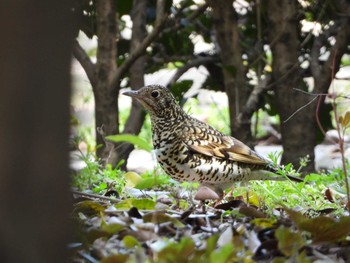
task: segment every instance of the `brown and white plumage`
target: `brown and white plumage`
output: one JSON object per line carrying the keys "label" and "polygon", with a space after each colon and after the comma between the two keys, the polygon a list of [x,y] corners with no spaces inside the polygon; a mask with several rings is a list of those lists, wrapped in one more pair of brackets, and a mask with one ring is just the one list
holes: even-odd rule
{"label": "brown and white plumage", "polygon": [[[233,137],[225,135],[207,124],[200,121],[186,114],[176,102],[174,97],[168,89],[162,86],[156,85],[152,85],[141,88],[139,91],[130,91],[124,92],[124,95],[130,96],[138,100],[146,109],[150,113],[152,128],[152,139],[157,159],[163,169],[168,174],[175,179],[181,181],[188,181],[199,182],[204,186],[208,187],[221,195],[222,191],[238,181],[259,180],[282,180],[285,178],[275,174],[270,161],[260,156],[246,145]],[[293,180],[302,180],[298,178],[290,177]]]}

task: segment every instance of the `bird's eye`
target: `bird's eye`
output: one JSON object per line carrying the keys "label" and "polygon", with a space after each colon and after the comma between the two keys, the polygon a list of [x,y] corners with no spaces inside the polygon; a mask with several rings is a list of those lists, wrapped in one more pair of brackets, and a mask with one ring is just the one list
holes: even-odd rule
{"label": "bird's eye", "polygon": [[159,95],[159,91],[156,90],[151,92],[151,96],[154,98],[157,98]]}

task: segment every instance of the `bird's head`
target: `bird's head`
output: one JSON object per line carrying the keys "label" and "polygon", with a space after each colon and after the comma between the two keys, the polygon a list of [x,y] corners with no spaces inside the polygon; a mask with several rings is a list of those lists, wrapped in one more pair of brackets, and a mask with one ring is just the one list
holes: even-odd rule
{"label": "bird's head", "polygon": [[182,108],[177,104],[175,99],[170,90],[163,86],[159,85],[149,85],[137,90],[127,91],[122,94],[128,96],[129,96],[138,100],[143,106],[150,114],[151,116],[160,117],[160,118],[165,117],[170,117],[170,114],[177,112]]}

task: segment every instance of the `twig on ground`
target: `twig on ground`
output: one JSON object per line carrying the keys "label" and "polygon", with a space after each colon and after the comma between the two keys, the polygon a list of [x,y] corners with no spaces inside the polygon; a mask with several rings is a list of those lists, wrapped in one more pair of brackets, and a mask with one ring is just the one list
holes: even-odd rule
{"label": "twig on ground", "polygon": [[112,203],[118,203],[121,201],[114,199],[116,198],[106,197],[108,196],[103,196],[96,194],[86,193],[74,190],[71,190],[71,191],[74,195],[78,195],[82,197],[85,197],[91,199],[97,199],[109,201]]}

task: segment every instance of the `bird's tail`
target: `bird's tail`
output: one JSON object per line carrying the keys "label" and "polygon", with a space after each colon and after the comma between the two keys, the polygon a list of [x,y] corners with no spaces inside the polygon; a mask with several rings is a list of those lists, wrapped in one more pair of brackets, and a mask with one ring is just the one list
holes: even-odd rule
{"label": "bird's tail", "polygon": [[[302,182],[304,181],[302,178],[287,174],[285,176],[278,174],[278,169],[272,165],[268,164],[263,169],[259,170],[252,171],[252,175],[250,176],[249,180],[272,180],[279,181],[286,180],[286,177],[292,181],[297,182]],[[281,169],[283,170],[282,166]]]}

